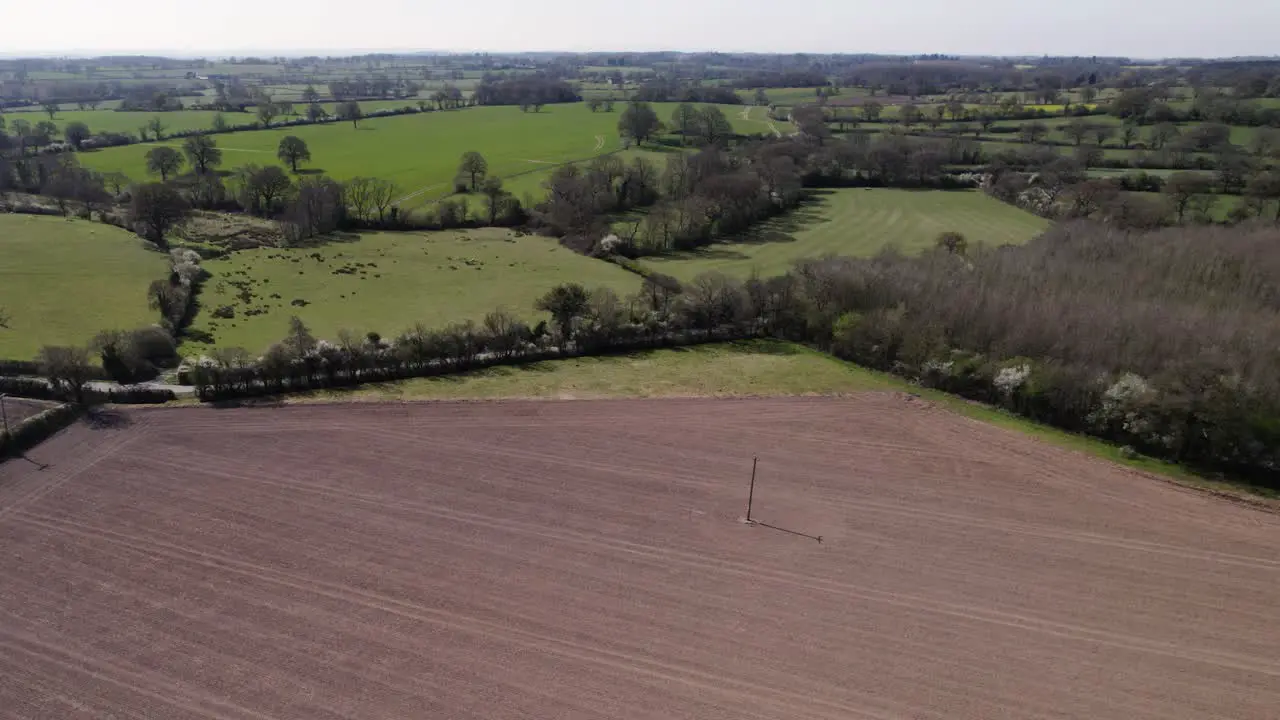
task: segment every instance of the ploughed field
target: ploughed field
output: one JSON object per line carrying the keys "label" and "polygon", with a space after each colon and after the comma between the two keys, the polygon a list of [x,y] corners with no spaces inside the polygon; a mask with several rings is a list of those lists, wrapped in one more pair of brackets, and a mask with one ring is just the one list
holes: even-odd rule
{"label": "ploughed field", "polygon": [[[955,415],[897,393],[866,393],[843,398],[318,405],[226,410],[184,408],[120,411],[74,427],[0,469],[0,716],[67,718],[699,718],[1273,718],[1280,703],[1280,517],[1168,484]],[[753,454],[761,457],[753,510],[757,525],[742,523]]]}

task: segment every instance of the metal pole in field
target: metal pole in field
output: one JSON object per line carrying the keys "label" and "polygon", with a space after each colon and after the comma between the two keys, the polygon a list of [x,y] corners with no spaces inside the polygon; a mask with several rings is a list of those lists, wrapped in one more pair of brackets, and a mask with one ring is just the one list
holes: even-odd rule
{"label": "metal pole in field", "polygon": [[0,418],[3,422],[3,429],[6,434],[9,434],[9,429],[7,417],[7,413],[4,402],[6,395],[0,393]]}
{"label": "metal pole in field", "polygon": [[746,517],[746,522],[751,522],[751,511],[752,507],[757,464],[758,462],[758,457],[753,457],[753,466],[750,485],[749,494],[748,505]]}

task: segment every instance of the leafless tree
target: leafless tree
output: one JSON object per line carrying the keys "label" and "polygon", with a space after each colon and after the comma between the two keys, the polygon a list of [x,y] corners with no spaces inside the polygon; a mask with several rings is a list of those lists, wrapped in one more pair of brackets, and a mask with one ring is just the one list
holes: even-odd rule
{"label": "leafless tree", "polygon": [[1178,222],[1183,222],[1185,214],[1193,200],[1196,196],[1210,193],[1212,189],[1212,181],[1207,177],[1201,174],[1192,172],[1178,172],[1170,176],[1163,188],[1164,193],[1168,196],[1177,216]]}

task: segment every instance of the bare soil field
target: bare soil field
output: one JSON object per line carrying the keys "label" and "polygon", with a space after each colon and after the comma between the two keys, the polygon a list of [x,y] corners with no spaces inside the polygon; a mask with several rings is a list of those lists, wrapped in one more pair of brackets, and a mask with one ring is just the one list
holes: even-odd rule
{"label": "bare soil field", "polygon": [[[1280,696],[1280,516],[1162,482],[937,409],[903,394],[871,393],[844,398],[315,405],[245,409],[171,408],[123,411],[110,421],[75,425],[0,471],[0,717],[221,719],[540,718],[909,718],[1274,719]],[[752,455],[760,457],[753,525],[743,522]]]}
{"label": "bare soil field", "polygon": [[15,427],[19,423],[44,411],[57,407],[59,403],[40,400],[12,397],[6,397],[3,401],[5,414],[11,427]]}

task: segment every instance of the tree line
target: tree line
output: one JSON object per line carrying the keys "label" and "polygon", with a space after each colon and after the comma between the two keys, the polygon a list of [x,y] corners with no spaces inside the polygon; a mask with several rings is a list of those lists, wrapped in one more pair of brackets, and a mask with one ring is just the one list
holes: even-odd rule
{"label": "tree line", "polygon": [[875,258],[830,258],[802,261],[782,276],[741,280],[710,272],[685,284],[661,275],[647,275],[638,294],[627,298],[570,284],[554,288],[536,304],[548,320],[531,327],[506,311],[494,311],[480,323],[461,322],[438,330],[417,326],[387,341],[375,333],[342,332],[336,342],[319,342],[299,320],[292,323],[288,335],[258,359],[237,348],[218,351],[189,371],[204,398],[215,399],[459,371],[484,365],[681,342],[764,335],[808,343],[864,365],[896,373],[922,384],[981,400],[1067,430],[1094,435],[1156,457],[1235,474],[1264,485],[1280,488],[1280,306],[1275,291],[1280,273],[1280,236],[1274,227],[1190,228],[1133,234],[1088,221],[1061,225],[1025,246],[986,248],[951,232],[939,238],[938,249],[912,258],[888,251]]}

